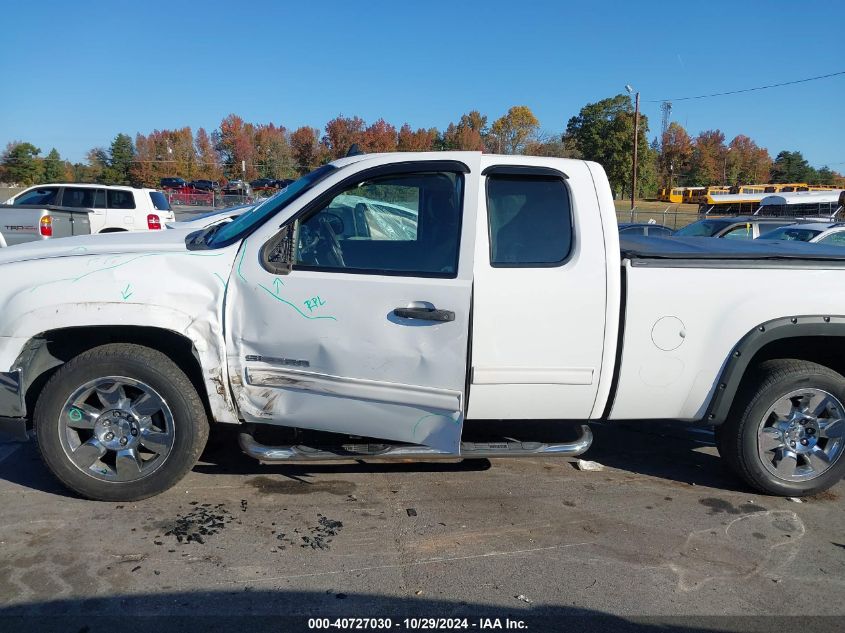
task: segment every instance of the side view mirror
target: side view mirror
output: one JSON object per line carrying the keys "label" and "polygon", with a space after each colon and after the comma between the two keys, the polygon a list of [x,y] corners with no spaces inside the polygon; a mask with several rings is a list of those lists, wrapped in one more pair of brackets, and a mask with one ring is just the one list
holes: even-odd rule
{"label": "side view mirror", "polygon": [[279,275],[286,275],[291,272],[296,252],[298,228],[298,221],[283,224],[279,233],[265,245],[262,255],[264,265],[271,273]]}

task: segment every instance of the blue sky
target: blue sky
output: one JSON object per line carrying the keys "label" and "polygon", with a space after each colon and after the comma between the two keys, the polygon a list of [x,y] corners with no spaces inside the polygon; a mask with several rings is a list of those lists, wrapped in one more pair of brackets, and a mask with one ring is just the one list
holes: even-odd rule
{"label": "blue sky", "polygon": [[[751,87],[845,70],[845,48],[841,35],[845,6],[841,0],[793,2],[581,2],[487,1],[299,2],[82,2],[25,2],[5,4],[0,72],[5,79],[0,104],[0,149],[10,140],[29,140],[46,152],[54,146],[70,160],[81,160],[90,147],[107,145],[117,132],[135,133],[184,126],[214,128],[232,111],[251,121],[280,123],[291,129],[306,124],[319,127],[338,114],[441,129],[470,109],[479,109],[493,120],[514,104],[530,105],[547,133],[560,132],[584,104],[622,92],[627,82],[640,90],[653,137],[660,127],[659,100]],[[674,103],[673,118],[693,133],[719,127],[729,138],[745,132],[774,155],[782,149],[800,150],[813,165],[845,170],[845,75],[809,83],[740,95]]]}

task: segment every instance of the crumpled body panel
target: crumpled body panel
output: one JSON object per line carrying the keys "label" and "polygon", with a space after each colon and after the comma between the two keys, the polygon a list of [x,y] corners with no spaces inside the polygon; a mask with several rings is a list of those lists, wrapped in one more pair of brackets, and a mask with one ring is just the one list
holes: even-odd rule
{"label": "crumpled body panel", "polygon": [[94,236],[56,241],[40,247],[14,247],[4,250],[0,282],[0,300],[3,317],[0,321],[0,366],[5,370],[11,367],[26,341],[47,331],[71,327],[100,326],[137,326],[167,329],[191,339],[200,360],[213,415],[219,421],[238,422],[238,417],[226,385],[228,380],[222,319],[222,311],[227,281],[234,257],[234,249],[191,252],[185,248],[183,231],[169,231],[154,236],[134,234]]}

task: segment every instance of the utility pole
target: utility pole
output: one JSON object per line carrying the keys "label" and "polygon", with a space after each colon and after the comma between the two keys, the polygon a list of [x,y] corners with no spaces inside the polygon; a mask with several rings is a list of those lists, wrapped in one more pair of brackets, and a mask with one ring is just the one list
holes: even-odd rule
{"label": "utility pole", "polygon": [[[631,209],[633,210],[635,206],[636,187],[637,179],[638,155],[638,131],[639,115],[640,93],[636,91],[635,96],[635,108],[634,131],[633,158],[631,201]],[[628,94],[635,92],[632,86],[626,84],[626,90],[630,93]]]}

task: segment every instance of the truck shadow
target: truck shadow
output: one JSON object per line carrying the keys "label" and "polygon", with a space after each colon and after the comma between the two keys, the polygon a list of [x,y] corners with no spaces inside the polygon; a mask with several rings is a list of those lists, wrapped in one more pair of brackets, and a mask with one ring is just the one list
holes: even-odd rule
{"label": "truck shadow", "polygon": [[[595,438],[592,447],[581,457],[620,471],[652,477],[680,484],[702,486],[729,491],[749,492],[744,484],[725,469],[712,445],[712,433],[675,424],[639,421],[641,422],[596,424],[591,425]],[[274,474],[301,481],[316,474],[438,472],[447,473],[476,472],[498,467],[504,460],[470,459],[460,461],[398,462],[350,461],[338,462],[275,464],[261,464],[243,454],[238,447],[235,429],[224,428],[215,430],[207,449],[193,471],[204,474],[265,475]],[[34,441],[29,441],[0,462],[0,479],[29,488],[63,496],[71,496],[50,474],[38,456]],[[550,462],[567,458],[544,457]],[[533,422],[525,421],[525,428],[530,429]]]}
{"label": "truck shadow", "polygon": [[[239,586],[236,591],[161,592],[47,600],[0,607],[0,627],[3,631],[28,633],[34,630],[42,632],[147,631],[184,633],[192,630],[215,631],[304,631],[330,628],[329,620],[323,620],[324,624],[309,622],[310,618],[390,618],[394,629],[409,630],[418,628],[447,629],[422,623],[405,625],[404,618],[467,618],[467,629],[518,629],[540,631],[612,631],[616,633],[637,633],[675,631],[694,633],[722,630],[739,630],[749,623],[738,617],[687,617],[675,616],[626,618],[584,608],[518,603],[511,607],[462,601],[327,591],[256,590],[251,586]],[[812,618],[803,618],[804,630],[815,630]],[[777,629],[777,620],[786,618],[769,618],[765,624]],[[484,626],[482,619],[494,620],[498,618],[501,624]],[[506,625],[506,619],[523,625]]]}
{"label": "truck shadow", "polygon": [[715,449],[712,431],[670,422],[644,421],[591,424],[595,437],[592,447],[581,457],[616,469],[687,485],[704,486],[733,492],[753,492],[740,479],[728,471]]}
{"label": "truck shadow", "polygon": [[[750,492],[749,488],[725,469],[713,445],[713,435],[709,430],[667,422],[637,421],[635,422],[590,424],[595,438],[591,448],[581,457],[621,471],[653,477],[681,484],[711,487],[727,491]],[[201,473],[256,474],[276,474],[295,479],[317,474],[437,472],[466,472],[487,470],[506,460],[471,459],[455,462],[432,461],[426,462],[381,462],[354,460],[341,462],[260,464],[239,452],[235,433],[229,429],[221,429],[194,470]],[[525,421],[520,423],[527,436],[543,436],[538,430],[549,423]],[[543,457],[550,462],[562,460],[575,461],[559,457]]]}

